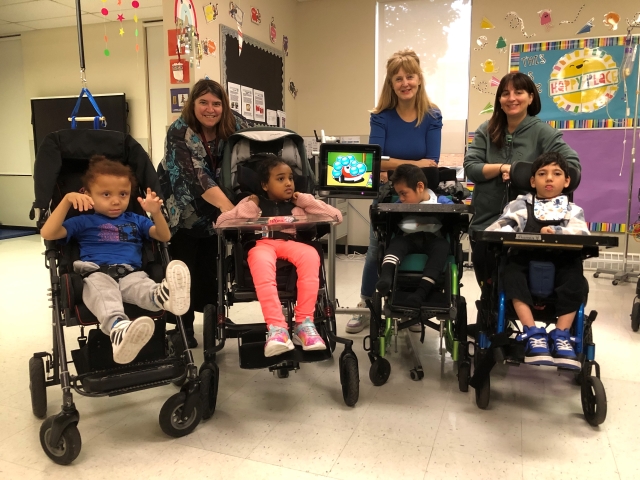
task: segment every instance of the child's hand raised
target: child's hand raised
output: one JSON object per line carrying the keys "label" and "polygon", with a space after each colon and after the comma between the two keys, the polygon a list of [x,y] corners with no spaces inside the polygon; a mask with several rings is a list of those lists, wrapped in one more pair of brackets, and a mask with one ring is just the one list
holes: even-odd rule
{"label": "child's hand raised", "polygon": [[94,202],[92,198],[88,195],[81,193],[71,192],[67,194],[66,193],[65,198],[70,204],[75,209],[81,212],[86,211],[93,209]]}
{"label": "child's hand raised", "polygon": [[158,197],[150,188],[147,188],[146,196],[143,200],[140,196],[137,199],[144,211],[153,214],[159,213],[163,204],[163,200]]}

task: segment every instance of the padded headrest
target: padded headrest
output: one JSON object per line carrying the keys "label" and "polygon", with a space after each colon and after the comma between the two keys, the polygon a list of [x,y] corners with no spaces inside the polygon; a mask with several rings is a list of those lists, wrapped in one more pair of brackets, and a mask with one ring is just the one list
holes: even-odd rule
{"label": "padded headrest", "polygon": [[[528,192],[535,192],[535,189],[531,187],[530,180],[532,176],[531,170],[532,164],[529,162],[516,162],[511,166],[510,175],[511,184],[516,190]],[[581,172],[577,168],[570,164],[569,165],[569,169],[570,183],[568,187],[563,190],[563,193],[568,195],[576,190],[580,183],[581,177]]]}

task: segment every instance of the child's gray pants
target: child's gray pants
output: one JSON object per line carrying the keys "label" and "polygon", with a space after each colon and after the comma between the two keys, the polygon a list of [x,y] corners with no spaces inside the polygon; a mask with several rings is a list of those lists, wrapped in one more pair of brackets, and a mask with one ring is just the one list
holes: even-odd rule
{"label": "child's gray pants", "polygon": [[109,335],[115,321],[119,319],[129,319],[124,312],[123,302],[133,304],[150,311],[158,311],[162,309],[154,302],[153,298],[158,284],[148,277],[146,273],[142,271],[133,272],[133,268],[128,265],[124,265],[131,273],[117,281],[107,274],[95,271],[101,268],[96,264],[91,262],[75,261],[73,265],[75,273],[84,274],[92,273],[84,278],[83,302],[90,311],[97,317],[101,329],[105,334]]}

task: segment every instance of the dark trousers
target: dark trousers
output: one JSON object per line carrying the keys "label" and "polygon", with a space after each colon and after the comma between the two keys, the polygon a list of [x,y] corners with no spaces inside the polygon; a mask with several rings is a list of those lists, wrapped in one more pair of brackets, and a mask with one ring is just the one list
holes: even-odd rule
{"label": "dark trousers", "polygon": [[449,249],[449,244],[446,239],[427,232],[416,232],[418,233],[406,234],[401,236],[397,236],[392,239],[388,248],[385,252],[385,256],[392,255],[398,257],[398,266],[407,255],[413,253],[428,254],[428,259],[423,271],[423,275],[437,281],[441,274],[446,263]]}
{"label": "dark trousers", "polygon": [[217,259],[218,239],[215,235],[202,238],[189,235],[188,230],[180,230],[172,237],[169,249],[172,258],[183,261],[189,269],[191,276],[191,301],[189,311],[181,317],[186,330],[193,332],[194,311],[202,312],[206,304],[217,304]]}
{"label": "dark trousers", "polygon": [[583,274],[583,266],[581,256],[566,251],[561,254],[551,254],[544,252],[527,252],[521,251],[513,255],[510,255],[503,272],[503,282],[506,298],[509,302],[516,298],[533,308],[534,302],[529,289],[528,280],[529,263],[531,260],[550,261],[555,265],[555,273],[554,290],[557,296],[556,312],[558,316],[576,311],[585,300],[588,293],[588,284]]}

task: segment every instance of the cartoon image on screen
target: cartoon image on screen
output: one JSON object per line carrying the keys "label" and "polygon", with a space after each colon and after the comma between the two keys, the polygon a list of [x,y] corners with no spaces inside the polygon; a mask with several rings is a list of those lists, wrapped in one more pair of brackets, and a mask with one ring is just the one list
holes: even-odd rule
{"label": "cartoon image on screen", "polygon": [[327,161],[328,165],[327,172],[327,186],[333,185],[352,186],[359,188],[372,188],[373,153],[364,152],[329,152],[327,156]]}

